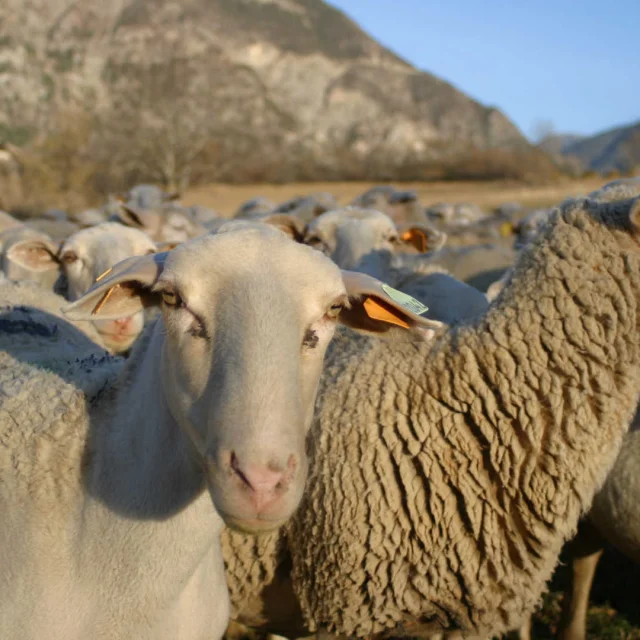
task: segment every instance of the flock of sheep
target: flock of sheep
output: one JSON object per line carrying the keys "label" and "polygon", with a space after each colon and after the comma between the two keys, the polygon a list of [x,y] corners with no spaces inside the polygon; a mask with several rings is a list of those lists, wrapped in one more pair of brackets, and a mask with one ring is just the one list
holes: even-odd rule
{"label": "flock of sheep", "polygon": [[222,638],[230,621],[293,638],[309,635],[363,636],[484,637],[518,629],[522,638],[565,544],[577,531],[573,592],[567,595],[563,637],[584,638],[589,589],[605,538],[633,559],[640,559],[640,442],[634,418],[640,394],[640,178],[613,182],[599,191],[526,216],[511,204],[487,216],[470,205],[441,205],[425,209],[412,193],[378,186],[341,208],[330,194],[319,193],[277,204],[258,198],[244,204],[230,220],[202,207],[186,207],[156,187],[141,185],[104,206],[69,218],[59,214],[23,222],[0,212],[0,501],[3,566],[0,576],[0,617],[3,638],[207,638]]}

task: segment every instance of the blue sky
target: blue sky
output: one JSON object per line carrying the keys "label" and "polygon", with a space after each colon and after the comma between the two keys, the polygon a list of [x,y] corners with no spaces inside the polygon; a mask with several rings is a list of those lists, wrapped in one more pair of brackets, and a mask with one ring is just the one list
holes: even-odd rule
{"label": "blue sky", "polygon": [[330,4],[340,8],[380,42],[419,68],[443,78],[482,103],[499,107],[528,135],[532,134],[536,121],[549,120],[558,132],[592,134],[618,125],[640,120],[640,0],[611,0],[607,2],[587,0],[330,0]]}

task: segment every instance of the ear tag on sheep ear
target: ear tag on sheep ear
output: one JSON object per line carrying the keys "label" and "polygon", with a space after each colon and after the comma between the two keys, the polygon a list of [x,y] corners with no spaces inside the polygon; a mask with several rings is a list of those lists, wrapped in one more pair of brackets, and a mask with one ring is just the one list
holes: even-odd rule
{"label": "ear tag on sheep ear", "polygon": [[417,229],[413,229],[406,231],[401,235],[401,239],[406,242],[412,242],[416,248],[421,253],[425,253],[427,250],[427,240],[425,234],[421,231]]}
{"label": "ear tag on sheep ear", "polygon": [[101,281],[104,278],[113,270],[112,267],[110,267],[104,272],[96,278],[96,282],[97,282]]}
{"label": "ear tag on sheep ear", "polygon": [[372,298],[367,298],[363,304],[365,311],[370,318],[384,322],[388,324],[392,324],[406,328],[410,328],[410,325],[398,317],[391,313],[375,300]]}
{"label": "ear tag on sheep ear", "polygon": [[381,286],[384,292],[393,300],[408,311],[417,315],[423,315],[429,308],[414,298],[402,292],[391,287],[384,282]]}
{"label": "ear tag on sheep ear", "polygon": [[97,304],[95,308],[92,310],[91,315],[97,314],[107,301],[111,295],[111,294],[121,285],[117,284],[112,287],[106,291],[104,295]]}
{"label": "ear tag on sheep ear", "polygon": [[512,223],[510,222],[504,222],[504,223],[500,225],[499,230],[500,235],[503,237],[508,237],[514,234],[514,228]]}

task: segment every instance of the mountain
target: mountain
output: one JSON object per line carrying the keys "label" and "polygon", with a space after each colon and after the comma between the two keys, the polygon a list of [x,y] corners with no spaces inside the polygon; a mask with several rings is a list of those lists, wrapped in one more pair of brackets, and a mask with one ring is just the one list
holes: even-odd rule
{"label": "mountain", "polygon": [[612,129],[589,137],[568,135],[560,136],[550,136],[543,141],[540,146],[547,153],[577,158],[585,168],[602,173],[606,173],[615,170],[622,172],[628,172],[640,166],[640,121],[633,124]]}
{"label": "mountain", "polygon": [[93,140],[89,156],[139,175],[173,181],[193,179],[199,171],[218,179],[399,178],[410,168],[440,163],[463,154],[492,152],[539,155],[500,110],[479,104],[443,80],[419,70],[376,42],[341,12],[319,0],[4,0],[0,4],[0,143],[31,144],[57,132],[68,141],[69,135]]}

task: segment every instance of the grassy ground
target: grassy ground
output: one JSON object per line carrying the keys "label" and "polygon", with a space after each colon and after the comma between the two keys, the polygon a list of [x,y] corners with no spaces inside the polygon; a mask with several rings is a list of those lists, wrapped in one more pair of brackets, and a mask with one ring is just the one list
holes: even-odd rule
{"label": "grassy ground", "polygon": [[[443,202],[472,202],[488,210],[504,202],[518,202],[527,207],[540,207],[555,204],[568,196],[583,195],[603,185],[607,180],[600,178],[586,180],[570,181],[552,185],[533,186],[507,182],[452,182],[406,183],[394,185],[401,190],[414,190],[419,195],[421,202],[427,205]],[[330,183],[302,183],[278,185],[269,184],[239,185],[214,184],[194,188],[186,192],[182,200],[187,205],[198,204],[212,208],[227,216],[231,215],[242,202],[257,196],[263,196],[277,203],[298,195],[304,195],[319,191],[327,191],[335,195],[341,204],[347,204],[352,198],[368,189],[374,183],[352,182],[332,182]]]}

